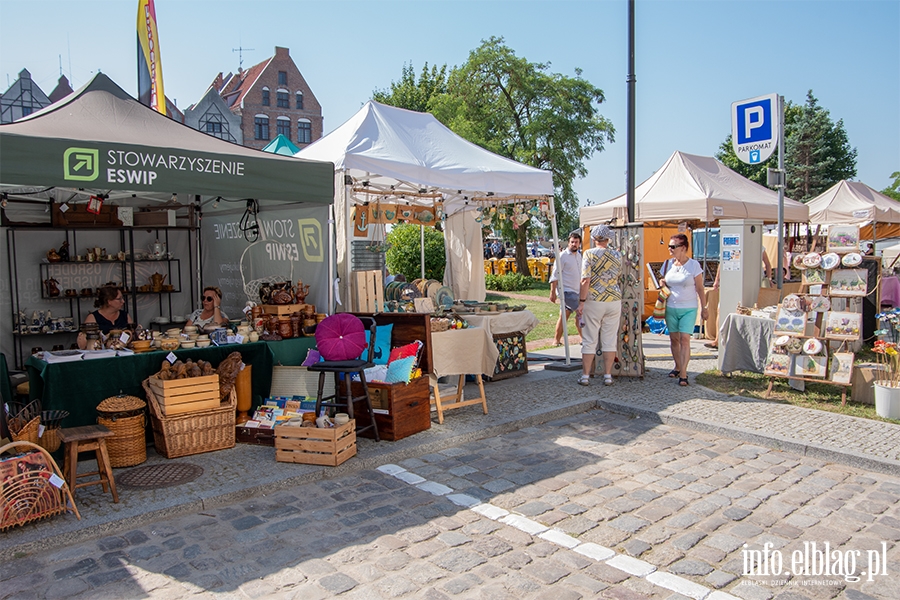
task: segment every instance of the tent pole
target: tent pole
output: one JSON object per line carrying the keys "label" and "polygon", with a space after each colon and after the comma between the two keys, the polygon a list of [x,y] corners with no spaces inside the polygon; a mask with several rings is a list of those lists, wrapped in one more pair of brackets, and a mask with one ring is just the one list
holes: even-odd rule
{"label": "tent pole", "polygon": [[328,288],[327,300],[328,312],[329,315],[334,314],[335,307],[334,282],[337,274],[335,268],[335,256],[336,252],[335,243],[335,223],[334,206],[333,202],[328,211],[327,225],[328,229],[327,239],[328,243],[328,277],[330,284]]}
{"label": "tent pole", "polygon": [[709,232],[710,224],[708,220],[705,222],[704,245],[703,267],[704,281],[707,273],[707,262],[709,251],[708,243],[709,241]]}
{"label": "tent pole", "polygon": [[549,204],[549,216],[553,238],[553,244],[556,263],[558,271],[558,295],[560,306],[560,316],[563,326],[563,333],[565,353],[565,365],[568,366],[571,364],[569,343],[568,339],[569,335],[568,330],[566,314],[565,297],[565,289],[562,274],[562,267],[560,262],[560,251],[555,210],[555,200],[550,197]]}
{"label": "tent pole", "polygon": [[344,211],[346,240],[345,253],[344,257],[346,278],[345,283],[346,296],[344,300],[346,307],[345,311],[349,312],[354,310],[352,296],[352,292],[351,273],[352,269],[351,260],[351,253],[353,230],[350,205],[351,197],[351,183],[348,182],[349,178],[345,170],[344,183]]}
{"label": "tent pole", "polygon": [[425,280],[425,250],[424,246],[425,242],[424,233],[424,225],[420,224],[420,275],[421,279]]}

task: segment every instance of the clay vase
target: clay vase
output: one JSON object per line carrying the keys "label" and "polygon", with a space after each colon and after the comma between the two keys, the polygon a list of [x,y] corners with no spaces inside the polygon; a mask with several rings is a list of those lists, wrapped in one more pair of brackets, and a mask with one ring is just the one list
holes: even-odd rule
{"label": "clay vase", "polygon": [[305,299],[309,293],[310,286],[303,284],[302,280],[298,280],[295,290],[296,298],[297,303],[303,304],[305,303]]}
{"label": "clay vase", "polygon": [[301,329],[300,331],[301,323],[301,318],[298,316],[291,316],[290,320],[292,332],[292,337],[301,337]]}
{"label": "clay vase", "polygon": [[60,296],[60,291],[58,286],[59,282],[52,278],[44,281],[47,291],[47,296],[52,298]]}

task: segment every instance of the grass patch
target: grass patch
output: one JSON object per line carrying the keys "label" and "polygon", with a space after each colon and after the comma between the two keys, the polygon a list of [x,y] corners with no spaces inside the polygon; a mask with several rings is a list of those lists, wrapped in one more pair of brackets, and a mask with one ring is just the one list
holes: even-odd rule
{"label": "grass patch", "polygon": [[[543,295],[535,294],[535,300],[515,298],[495,292],[489,292],[486,297],[486,301],[513,304],[525,304],[527,309],[535,315],[539,322],[536,328],[526,336],[526,342],[549,338],[553,338],[555,334],[555,327],[559,312],[559,303],[548,303],[549,291],[549,284],[545,284],[547,288]],[[569,318],[570,334],[577,334],[573,318]],[[524,292],[516,292],[516,294],[526,294],[535,290],[531,289]]]}
{"label": "grass patch", "polygon": [[[767,400],[808,408],[869,419],[896,423],[900,422],[878,416],[873,405],[855,403],[848,399],[851,391],[847,388],[848,398],[846,406],[841,406],[841,386],[806,382],[806,391],[802,392],[795,390],[788,385],[788,380],[776,378],[771,395]],[[719,392],[764,400],[770,377],[762,374],[743,372],[737,372],[725,377],[719,370],[709,370],[697,376],[696,381],[699,384]]]}

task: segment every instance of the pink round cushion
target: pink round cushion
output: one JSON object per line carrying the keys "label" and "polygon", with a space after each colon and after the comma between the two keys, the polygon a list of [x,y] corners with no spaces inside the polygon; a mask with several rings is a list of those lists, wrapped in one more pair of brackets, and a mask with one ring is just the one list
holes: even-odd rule
{"label": "pink round cushion", "polygon": [[315,335],[318,350],[324,359],[328,361],[344,361],[357,359],[367,346],[365,334],[365,328],[361,320],[355,316],[348,313],[338,313],[328,317],[318,324]]}

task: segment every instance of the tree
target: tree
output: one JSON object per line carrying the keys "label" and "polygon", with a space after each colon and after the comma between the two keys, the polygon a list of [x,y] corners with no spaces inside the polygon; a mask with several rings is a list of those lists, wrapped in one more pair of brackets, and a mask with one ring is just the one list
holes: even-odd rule
{"label": "tree", "polygon": [[[503,38],[491,37],[470,53],[467,63],[452,70],[448,78],[447,92],[433,98],[431,106],[434,115],[460,136],[491,151],[522,163],[553,172],[555,207],[559,222],[568,227],[577,222],[578,199],[573,187],[574,179],[588,174],[584,162],[614,139],[615,130],[611,122],[599,114],[598,107],[605,99],[603,91],[582,78],[580,69],[576,69],[574,77],[550,72],[550,63],[535,63],[517,55],[504,42]],[[504,228],[504,237],[516,237],[517,266],[520,272],[527,272],[527,228],[521,227],[514,233],[508,221]]]}
{"label": "tree", "polygon": [[[787,173],[786,195],[795,200],[803,201],[813,198],[842,179],[849,179],[856,175],[856,148],[851,149],[842,119],[833,124],[828,111],[820,106],[810,90],[805,104],[801,105],[785,102],[785,169]],[[728,167],[761,185],[766,185],[768,168],[777,168],[778,160],[777,149],[768,160],[752,166],[737,158],[732,146],[732,138],[730,133],[719,147],[715,157]]]}
{"label": "tree", "polygon": [[[420,226],[412,224],[396,224],[388,234],[386,240],[389,245],[386,255],[387,267],[392,274],[402,273],[408,281],[419,278],[421,274],[420,235]],[[431,227],[424,227],[425,247],[425,278],[443,281],[445,259],[444,238],[442,233]]]}
{"label": "tree", "polygon": [[894,180],[891,185],[880,192],[896,200],[900,201],[900,170],[892,173],[890,177]]}
{"label": "tree", "polygon": [[426,61],[417,81],[412,64],[404,64],[399,82],[392,82],[389,90],[373,91],[373,99],[381,103],[419,112],[429,112],[431,100],[436,96],[447,92],[447,68],[445,64],[439,68],[435,65],[430,67]]}

